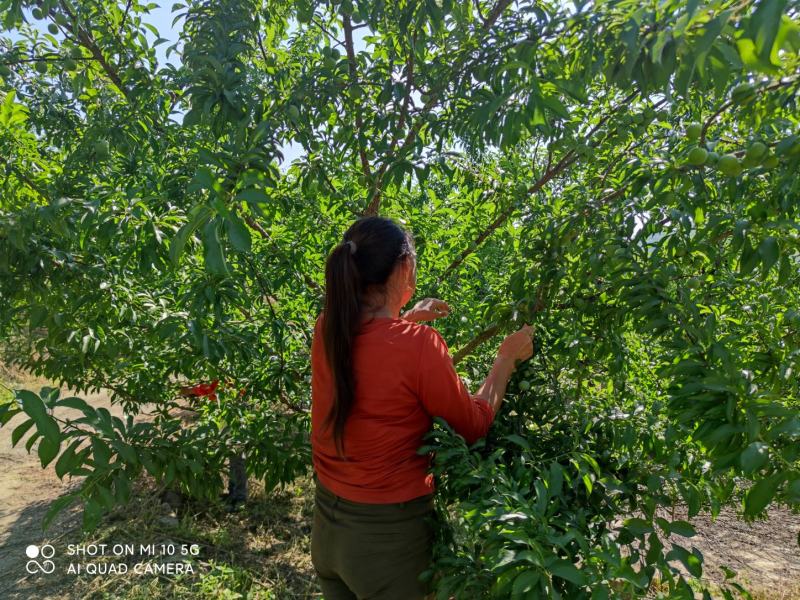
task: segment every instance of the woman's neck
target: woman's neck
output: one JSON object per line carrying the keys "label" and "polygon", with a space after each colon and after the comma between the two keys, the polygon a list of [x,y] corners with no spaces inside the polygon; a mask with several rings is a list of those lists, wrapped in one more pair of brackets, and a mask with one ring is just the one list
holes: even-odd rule
{"label": "woman's neck", "polygon": [[381,307],[383,308],[373,311],[366,311],[362,312],[362,320],[367,321],[373,318],[378,317],[384,317],[399,318],[399,310],[393,313],[390,309],[386,307]]}

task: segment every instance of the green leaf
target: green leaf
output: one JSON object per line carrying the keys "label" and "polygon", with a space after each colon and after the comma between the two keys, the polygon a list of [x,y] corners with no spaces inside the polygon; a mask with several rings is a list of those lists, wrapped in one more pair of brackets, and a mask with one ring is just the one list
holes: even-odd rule
{"label": "green leaf", "polygon": [[25,448],[28,453],[30,453],[32,447],[35,442],[43,436],[37,430],[29,437],[25,444]]}
{"label": "green leaf", "polygon": [[740,276],[744,276],[748,274],[756,267],[760,260],[760,255],[752,246],[750,242],[749,237],[745,237],[740,258],[740,263],[738,272]]}
{"label": "green leaf", "polygon": [[4,404],[0,404],[0,427],[5,425],[15,416],[21,412],[20,410],[16,408],[16,403],[8,402]]}
{"label": "green leaf", "polygon": [[582,475],[582,480],[586,489],[588,494],[591,494],[593,489],[593,485],[590,474],[587,473]]}
{"label": "green leaf", "polygon": [[94,460],[97,466],[102,467],[108,467],[111,456],[111,451],[107,443],[98,437],[92,437],[91,444]]}
{"label": "green leaf", "polygon": [[528,441],[522,437],[516,434],[510,434],[503,437],[506,438],[505,439],[512,442],[517,445],[523,448],[530,450],[530,445]]}
{"label": "green leaf", "polygon": [[800,478],[790,481],[787,487],[787,497],[790,503],[800,504]]}
{"label": "green leaf", "polygon": [[533,589],[535,585],[539,582],[540,576],[539,572],[536,570],[527,570],[520,573],[514,580],[512,587],[512,596],[516,596],[527,592]]}
{"label": "green leaf", "polygon": [[125,503],[129,501],[130,497],[130,484],[124,471],[119,471],[114,478],[114,497],[118,503]]}
{"label": "green leaf", "polygon": [[697,556],[694,552],[690,552],[678,544],[673,544],[671,550],[665,557],[667,561],[680,560],[689,572],[689,573],[695,577],[702,577],[702,560],[701,556]]}
{"label": "green leaf", "polygon": [[262,204],[266,202],[268,198],[264,190],[256,188],[249,188],[241,191],[235,196],[235,200],[247,202],[249,204]]}
{"label": "green leaf", "polygon": [[29,325],[30,329],[34,329],[38,327],[43,324],[46,319],[48,315],[48,311],[46,307],[40,306],[35,306],[31,308],[30,317],[30,321]]}
{"label": "green leaf", "polygon": [[104,511],[102,505],[96,500],[89,498],[84,505],[84,508],[82,522],[82,527],[84,531],[89,531],[95,529],[100,521]]}
{"label": "green leaf", "polygon": [[100,497],[101,504],[105,509],[109,509],[113,508],[115,504],[115,500],[113,495],[108,487],[104,485],[97,484],[94,489],[96,495]]}
{"label": "green leaf", "polygon": [[242,252],[251,252],[252,241],[250,232],[243,221],[236,215],[232,213],[229,217],[224,220],[225,228],[229,239],[234,248]]}
{"label": "green leaf", "polygon": [[684,537],[692,537],[696,535],[696,530],[689,522],[681,520],[677,520],[669,523],[669,528],[670,532]]}
{"label": "green leaf", "polygon": [[95,409],[88,404],[84,399],[77,397],[66,397],[55,402],[54,406],[76,409],[87,415],[92,415],[96,414]]}
{"label": "green leaf", "polygon": [[110,444],[122,458],[125,462],[131,465],[137,465],[139,461],[138,460],[136,450],[131,446],[119,440],[112,440]]}
{"label": "green leaf", "polygon": [[79,439],[72,442],[58,459],[55,465],[55,471],[60,480],[68,473],[82,462],[80,459],[80,455],[76,454],[75,449],[81,444],[83,440]]}
{"label": "green leaf", "polygon": [[16,427],[12,432],[11,439],[12,443],[12,447],[15,447],[19,440],[23,437],[25,433],[33,427],[35,423],[34,423],[33,419],[28,419]]}
{"label": "green leaf", "polygon": [[219,239],[218,221],[214,220],[207,223],[203,231],[204,257],[206,270],[213,274],[226,277],[230,275],[227,266],[222,246]]}
{"label": "green leaf", "polygon": [[768,236],[760,243],[757,250],[762,262],[762,271],[765,276],[771,267],[776,263],[779,257],[779,248],[777,240],[772,236]]}
{"label": "green leaf", "polygon": [[644,519],[638,518],[630,518],[623,521],[623,526],[629,530],[634,536],[641,536],[647,533],[653,532],[653,528],[652,524]]}
{"label": "green leaf", "polygon": [[585,577],[571,562],[561,559],[550,565],[548,567],[549,572],[554,576],[564,579],[578,586],[585,584]]}
{"label": "green leaf", "polygon": [[772,51],[779,28],[781,18],[786,8],[787,0],[761,0],[749,21],[748,34],[755,42],[754,46],[760,60],[767,64],[771,64]]}
{"label": "green leaf", "polygon": [[761,513],[770,503],[774,497],[784,477],[783,473],[779,473],[758,481],[749,489],[744,500],[744,514],[747,516],[755,516]]}
{"label": "green leaf", "polygon": [[27,390],[16,390],[17,398],[21,400],[23,411],[31,417],[36,424],[37,431],[52,444],[56,444],[60,443],[61,435],[60,428],[52,416],[48,414],[46,406],[40,397],[36,394]]}
{"label": "green leaf", "polygon": [[758,441],[752,443],[741,453],[740,462],[743,470],[745,474],[750,474],[760,469],[767,463],[769,456],[767,444]]}
{"label": "green leaf", "polygon": [[39,443],[37,451],[43,468],[47,466],[57,456],[60,449],[60,440],[52,441],[46,437],[42,437]]}
{"label": "green leaf", "polygon": [[196,171],[194,178],[188,187],[188,191],[196,191],[205,189],[210,190],[219,190],[219,185],[214,175],[208,166],[199,166]]}
{"label": "green leaf", "polygon": [[170,248],[169,252],[171,264],[177,266],[188,239],[197,229],[197,228],[205,223],[213,216],[214,212],[212,208],[205,204],[200,204],[195,206],[190,210],[187,223],[181,227],[170,244]]}

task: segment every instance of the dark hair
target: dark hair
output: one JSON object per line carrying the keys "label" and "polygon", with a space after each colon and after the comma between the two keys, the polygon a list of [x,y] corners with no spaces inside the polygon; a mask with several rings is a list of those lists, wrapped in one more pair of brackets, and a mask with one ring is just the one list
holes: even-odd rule
{"label": "dark hair", "polygon": [[323,428],[334,422],[333,438],[340,456],[344,454],[343,436],[345,423],[354,402],[355,385],[352,361],[354,339],[359,327],[366,293],[370,286],[385,293],[385,286],[399,260],[408,255],[415,256],[413,236],[387,217],[368,216],[359,219],[348,228],[343,237],[343,241],[332,250],[326,261],[325,274],[326,284],[322,333],[325,352],[334,382],[334,397],[332,407],[324,422]]}

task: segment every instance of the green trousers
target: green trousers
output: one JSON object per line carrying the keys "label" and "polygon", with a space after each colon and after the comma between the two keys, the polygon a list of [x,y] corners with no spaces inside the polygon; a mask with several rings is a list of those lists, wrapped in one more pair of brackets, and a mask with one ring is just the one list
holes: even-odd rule
{"label": "green trousers", "polygon": [[433,493],[403,503],[385,504],[368,504],[352,502],[334,494],[318,481],[314,474],[316,485],[314,514],[311,538],[311,557],[325,600],[422,600],[429,591],[427,585],[418,580],[419,575],[431,565],[434,515]]}

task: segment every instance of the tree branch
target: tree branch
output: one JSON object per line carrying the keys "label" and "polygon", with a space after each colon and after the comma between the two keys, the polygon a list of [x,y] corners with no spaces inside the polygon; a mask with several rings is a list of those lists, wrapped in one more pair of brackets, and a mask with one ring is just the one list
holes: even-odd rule
{"label": "tree branch", "polygon": [[473,0],[475,10],[481,22],[484,26],[485,27],[487,22],[486,18],[483,15],[480,8],[479,1],[480,0]]}
{"label": "tree branch", "polygon": [[125,10],[122,18],[120,24],[117,35],[121,39],[124,28],[125,22],[128,16],[130,8],[131,8],[132,0],[127,0]]}
{"label": "tree branch", "polygon": [[[344,15],[343,20],[343,25],[345,36],[345,42],[346,52],[348,59],[350,75],[351,80],[349,85],[357,84],[358,79],[357,66],[352,33],[352,24],[349,15]],[[356,130],[358,149],[361,164],[363,173],[368,179],[371,179],[371,171],[368,159],[362,143],[363,133],[363,120],[360,112],[356,109],[355,116]]]}
{"label": "tree branch", "polygon": [[[243,215],[244,220],[252,229],[256,231],[264,238],[277,254],[283,256],[284,254],[282,250],[278,245],[271,237],[269,233],[256,221],[249,215]],[[306,273],[301,273],[301,275],[307,285],[318,293],[322,295],[322,290],[318,284]]]}
{"label": "tree branch", "polygon": [[[111,81],[119,90],[128,101],[132,103],[132,99],[129,90],[123,85],[122,81],[117,72],[107,61],[91,35],[81,27],[68,24],[63,27],[83,46],[88,50],[101,66]],[[61,7],[65,14],[69,16],[70,20],[74,23],[76,19],[74,15],[62,0],[60,3]]]}
{"label": "tree branch", "polygon": [[504,10],[511,4],[512,0],[500,0],[484,22],[484,26],[487,30],[492,27],[497,19],[498,19]]}
{"label": "tree branch", "polygon": [[[414,70],[413,49],[410,49],[406,61],[406,88],[397,129],[396,127],[387,155],[392,156],[399,141],[400,133],[404,128],[408,118],[409,108],[414,82]],[[367,215],[377,215],[382,192],[382,180],[388,166],[388,161],[383,161],[376,176],[376,185],[370,202],[364,214]],[[406,141],[410,142],[408,134],[403,144],[403,149],[406,145]],[[412,42],[417,38],[414,35]]]}
{"label": "tree branch", "polygon": [[497,324],[493,324],[482,331],[453,355],[453,364],[456,365],[468,355],[476,348],[496,335],[500,330],[500,326]]}
{"label": "tree branch", "polygon": [[[392,148],[387,154],[387,158],[382,161],[374,180],[373,195],[368,206],[363,215],[375,215],[378,211],[382,190],[383,178],[388,168],[394,149]],[[412,126],[396,153],[401,156],[414,141],[424,121],[419,118],[416,123]],[[512,0],[500,0],[490,15],[483,23],[484,29],[488,31],[499,17]],[[420,110],[420,114],[426,114],[438,100],[437,94],[431,94],[431,97]],[[465,60],[464,56],[453,65],[453,72],[459,72]],[[346,20],[345,34],[352,42],[352,27],[350,26],[348,32],[349,18],[345,16]]]}
{"label": "tree branch", "polygon": [[[479,235],[470,246],[465,249],[445,270],[438,279],[439,284],[454,270],[460,266],[464,259],[472,253],[497,229],[510,217],[516,207],[513,203],[490,224],[488,228]],[[531,195],[537,192],[552,179],[563,171],[577,160],[577,156],[574,151],[570,149],[557,164],[549,169],[532,185],[527,189],[527,194]],[[630,94],[618,105],[601,118],[598,122],[586,135],[585,139],[589,138],[617,111],[628,104],[639,92],[637,91]]]}
{"label": "tree branch", "polygon": [[[517,206],[513,203],[498,215],[498,217],[452,262],[438,278],[439,284],[452,272],[461,265],[465,258],[475,251],[486,239],[508,219]],[[527,189],[527,194],[531,195],[542,189],[548,182],[574,162],[577,158],[573,151],[569,151],[556,165],[546,172],[532,185]]]}

